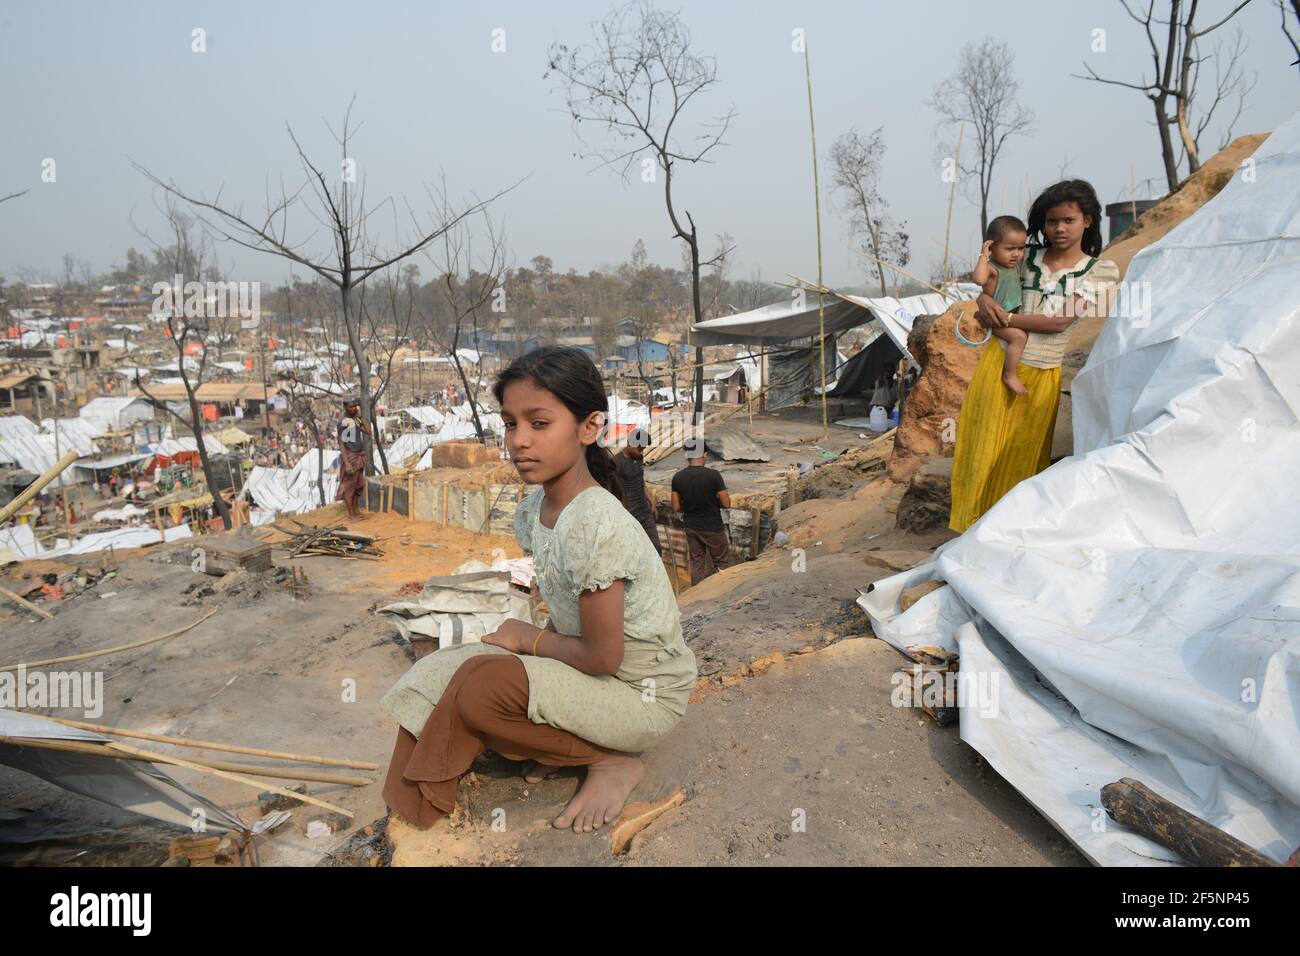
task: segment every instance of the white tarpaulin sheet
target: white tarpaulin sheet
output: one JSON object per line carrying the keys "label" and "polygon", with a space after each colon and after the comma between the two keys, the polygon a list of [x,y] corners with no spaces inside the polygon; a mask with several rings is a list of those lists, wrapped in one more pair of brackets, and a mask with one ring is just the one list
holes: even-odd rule
{"label": "white tarpaulin sheet", "polygon": [[436,434],[422,433],[408,433],[397,436],[391,445],[385,447],[385,454],[390,467],[402,466],[405,461],[415,456],[420,456],[433,444],[437,443],[439,439]]}
{"label": "white tarpaulin sheet", "polygon": [[830,294],[824,295],[821,317],[816,294],[806,294],[749,311],[704,321],[693,325],[693,342],[698,345],[748,344],[754,346],[783,345],[799,339],[816,338],[823,326],[827,335],[834,335],[869,321],[870,316],[859,304],[843,301]]}
{"label": "white tarpaulin sheet", "polygon": [[650,427],[650,417],[649,408],[639,401],[622,398],[618,396],[609,396],[607,400],[607,421],[612,424],[646,428]]}
{"label": "white tarpaulin sheet", "polygon": [[[15,465],[36,475],[41,475],[52,467],[66,454],[77,449],[63,439],[71,438],[72,430],[60,429],[58,444],[54,435],[41,432],[35,424],[23,416],[2,416],[0,420],[0,465]],[[51,489],[59,484],[72,485],[82,478],[69,466],[51,484]],[[93,443],[84,454],[94,454]]]}
{"label": "white tarpaulin sheet", "polygon": [[247,475],[242,494],[251,495],[254,502],[263,509],[282,514],[299,514],[321,507],[317,478],[321,472],[322,458],[324,470],[322,483],[326,505],[333,501],[339,485],[338,468],[339,452],[311,450],[306,452],[292,470],[257,466]]}
{"label": "white tarpaulin sheet", "polygon": [[[1019,484],[961,537],[944,545],[931,563],[882,581],[861,600],[878,635],[896,646],[935,644],[959,647],[962,672],[998,676],[998,705],[990,717],[962,706],[961,735],[1096,863],[1139,866],[1171,859],[1171,853],[1105,819],[1099,788],[1126,775],[1281,862],[1300,842],[1300,511],[1293,503],[1300,448],[1300,113],[1261,145],[1248,172],[1237,173],[1217,197],[1133,260],[1117,305],[1073,386],[1074,456]],[[948,582],[900,615],[896,608],[900,589],[930,578]],[[1127,319],[1129,295],[1149,282],[1150,319]]]}
{"label": "white tarpaulin sheet", "polygon": [[404,409],[406,413],[426,427],[436,430],[442,426],[445,416],[433,406],[411,406]]}
{"label": "white tarpaulin sheet", "polygon": [[979,287],[968,283],[954,283],[943,287],[949,291],[949,297],[934,292],[902,298],[884,297],[870,298],[838,293],[841,298],[865,308],[879,322],[887,335],[915,367],[920,367],[907,348],[907,340],[915,320],[918,316],[943,314],[949,308],[953,301],[971,299],[980,293]]}
{"label": "white tarpaulin sheet", "polygon": [[[0,762],[40,777],[68,790],[184,828],[192,829],[195,809],[202,809],[208,830],[216,833],[241,832],[247,827],[228,811],[170,777],[153,763],[110,759],[93,755],[51,750],[18,743],[0,742]],[[101,734],[52,722],[32,713],[0,708],[0,738],[23,738],[80,741],[109,741],[113,739]]]}
{"label": "white tarpaulin sheet", "polygon": [[192,537],[193,533],[188,525],[180,525],[161,531],[148,527],[129,527],[84,535],[71,543],[65,538],[56,539],[54,548],[46,548],[36,539],[30,525],[20,524],[0,529],[0,560],[48,559],[62,556],[95,553],[109,548],[122,549],[140,547]]}
{"label": "white tarpaulin sheet", "polygon": [[93,520],[97,522],[116,521],[127,521],[133,518],[147,516],[151,513],[146,509],[138,507],[129,502],[120,508],[107,508],[101,509],[94,514]]}

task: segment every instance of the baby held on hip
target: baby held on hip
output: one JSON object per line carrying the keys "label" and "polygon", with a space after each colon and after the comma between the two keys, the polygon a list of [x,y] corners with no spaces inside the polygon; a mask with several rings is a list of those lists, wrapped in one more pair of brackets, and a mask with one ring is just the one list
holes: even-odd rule
{"label": "baby held on hip", "polygon": [[[1007,313],[1015,313],[1022,306],[1018,267],[1025,254],[1028,232],[1024,224],[1015,216],[999,216],[989,223],[979,258],[972,274],[973,280]],[[1027,390],[1021,381],[1016,370],[1028,339],[1027,331],[1009,326],[994,326],[991,333],[1005,343],[1005,349],[1002,381],[1006,388],[1018,395],[1027,394]]]}

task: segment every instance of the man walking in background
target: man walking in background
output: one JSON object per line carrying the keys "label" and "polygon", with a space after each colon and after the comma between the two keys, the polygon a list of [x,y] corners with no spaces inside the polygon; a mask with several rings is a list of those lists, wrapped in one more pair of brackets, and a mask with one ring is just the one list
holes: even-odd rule
{"label": "man walking in background", "polygon": [[643,460],[644,450],[649,444],[649,434],[639,427],[630,433],[622,453],[614,456],[622,491],[622,501],[626,510],[634,516],[643,527],[658,553],[662,554],[662,547],[659,538],[653,512],[646,495]]}
{"label": "man walking in background", "polygon": [[730,498],[721,473],[705,466],[706,454],[702,439],[696,439],[694,446],[687,445],[687,467],[677,472],[672,479],[672,505],[674,512],[681,513],[688,545],[689,564],[692,586],[731,564],[730,545],[721,516],[721,508],[731,508]]}

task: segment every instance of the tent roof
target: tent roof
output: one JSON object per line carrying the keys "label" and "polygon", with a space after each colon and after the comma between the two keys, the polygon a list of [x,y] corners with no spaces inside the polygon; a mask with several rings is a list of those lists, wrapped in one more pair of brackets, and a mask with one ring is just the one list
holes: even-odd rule
{"label": "tent roof", "polygon": [[[934,292],[900,298],[888,297],[864,297],[835,292],[822,300],[826,334],[837,334],[876,319],[903,354],[916,364],[907,349],[907,338],[916,315],[942,314],[953,301],[973,298],[980,290],[967,282],[948,285],[949,298]],[[773,304],[743,313],[710,320],[694,325],[695,341],[702,345],[745,344],[764,346],[788,344],[796,340],[817,337],[820,329],[819,308],[814,297],[806,296],[803,309],[796,308],[794,302]]]}
{"label": "tent roof", "polygon": [[[794,301],[776,303],[746,312],[704,321],[693,326],[693,342],[702,345],[750,344],[760,346],[787,344],[795,340],[818,337],[820,329],[819,309],[815,297],[807,297],[804,308],[797,308]],[[859,304],[827,296],[824,300],[825,331],[829,334],[839,333],[869,321],[871,315]]]}

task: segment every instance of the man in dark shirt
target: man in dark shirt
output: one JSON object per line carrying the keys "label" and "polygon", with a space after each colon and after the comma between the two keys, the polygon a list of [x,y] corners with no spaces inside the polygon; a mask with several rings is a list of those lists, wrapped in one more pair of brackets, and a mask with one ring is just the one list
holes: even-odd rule
{"label": "man in dark shirt", "polygon": [[640,522],[658,553],[663,554],[658,534],[653,511],[648,501],[645,488],[643,459],[644,449],[649,443],[649,435],[641,429],[636,429],[629,435],[623,452],[615,457],[616,466],[622,489],[622,501],[626,509]]}
{"label": "man in dark shirt", "polygon": [[[687,467],[677,472],[672,479],[672,508],[682,514],[688,546],[689,563],[692,585],[697,584],[712,574],[731,565],[730,545],[721,516],[721,508],[731,508],[730,498],[721,473],[705,466],[705,452],[701,443],[695,449],[688,449]],[[707,566],[711,560],[712,570]]]}

